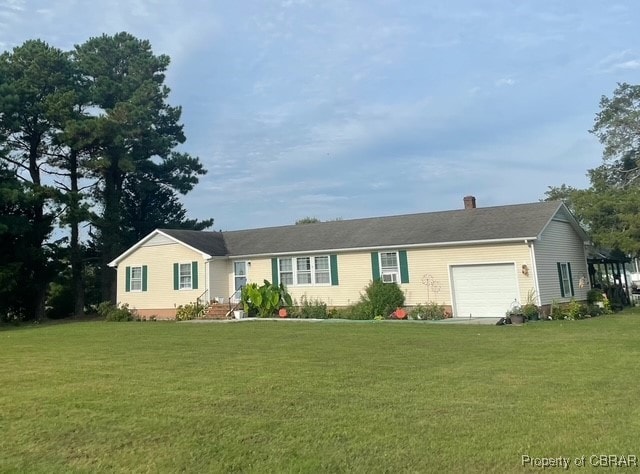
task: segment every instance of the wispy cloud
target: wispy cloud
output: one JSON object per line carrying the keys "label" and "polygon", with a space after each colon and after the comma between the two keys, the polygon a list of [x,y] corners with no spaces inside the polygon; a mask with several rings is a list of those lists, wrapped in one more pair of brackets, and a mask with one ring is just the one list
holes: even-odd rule
{"label": "wispy cloud", "polygon": [[621,70],[634,70],[640,68],[640,52],[628,49],[618,51],[609,54],[600,60],[596,65],[594,69],[594,72],[603,74],[614,73]]}
{"label": "wispy cloud", "polygon": [[532,3],[497,0],[479,6],[471,0],[444,2],[346,2],[342,0],[219,1],[197,0],[103,0],[98,4],[76,0],[5,0],[0,3],[0,49],[7,49],[35,37],[66,50],[96,35],[126,31],[151,41],[155,52],[169,54],[173,60],[166,77],[172,90],[171,103],[182,105],[187,141],[182,150],[198,155],[210,172],[184,201],[194,217],[216,217],[216,227],[234,228],[291,223],[303,215],[358,217],[460,207],[460,196],[474,192],[482,205],[539,199],[547,186],[564,182],[581,186],[585,171],[600,160],[598,145],[587,133],[600,96],[609,92],[617,80],[634,80],[640,65],[639,34],[640,8],[630,1],[615,1],[611,4],[588,0],[580,6],[549,0]]}

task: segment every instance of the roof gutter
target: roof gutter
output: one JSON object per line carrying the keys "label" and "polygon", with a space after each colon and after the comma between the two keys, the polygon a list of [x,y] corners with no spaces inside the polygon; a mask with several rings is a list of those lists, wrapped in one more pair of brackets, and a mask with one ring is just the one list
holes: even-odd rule
{"label": "roof gutter", "polygon": [[521,242],[526,244],[530,241],[537,240],[537,237],[519,237],[517,238],[512,238],[448,242],[428,243],[414,244],[360,247],[326,249],[308,250],[300,250],[287,252],[269,253],[243,254],[222,256],[218,257],[211,257],[211,260],[220,259],[265,257],[266,256],[279,256],[300,255],[301,253],[310,254],[342,253],[344,252],[365,251],[400,249],[445,247],[458,246],[465,246],[483,244],[487,245],[492,244],[517,243]]}

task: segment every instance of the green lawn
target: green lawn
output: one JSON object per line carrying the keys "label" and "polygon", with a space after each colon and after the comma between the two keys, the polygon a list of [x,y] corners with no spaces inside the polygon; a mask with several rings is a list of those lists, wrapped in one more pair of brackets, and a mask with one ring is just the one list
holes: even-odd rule
{"label": "green lawn", "polygon": [[640,312],[579,321],[530,323],[522,327],[473,326],[395,322],[198,324],[149,322],[113,323],[91,322],[0,329],[0,472],[136,471],[145,472],[510,472],[522,470],[521,455],[572,458],[597,454],[640,455]]}

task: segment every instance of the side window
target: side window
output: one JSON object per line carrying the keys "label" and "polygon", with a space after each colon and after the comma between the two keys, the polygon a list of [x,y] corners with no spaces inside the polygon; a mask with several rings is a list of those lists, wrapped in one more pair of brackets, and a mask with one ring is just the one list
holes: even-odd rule
{"label": "side window", "polygon": [[384,283],[398,283],[400,279],[399,278],[399,273],[398,256],[397,252],[380,252],[380,266],[381,278]]}
{"label": "side window", "polygon": [[142,266],[131,266],[130,287],[131,291],[142,291]]}
{"label": "side window", "polygon": [[284,285],[293,285],[293,273],[292,258],[280,258],[279,261],[279,270],[280,282]]}
{"label": "side window", "polygon": [[558,262],[557,264],[559,281],[561,292],[561,297],[570,297],[575,296],[574,291],[573,283],[572,281],[571,266],[569,262]]}
{"label": "side window", "polygon": [[179,265],[179,273],[180,289],[192,289],[192,268],[191,263],[184,263]]}

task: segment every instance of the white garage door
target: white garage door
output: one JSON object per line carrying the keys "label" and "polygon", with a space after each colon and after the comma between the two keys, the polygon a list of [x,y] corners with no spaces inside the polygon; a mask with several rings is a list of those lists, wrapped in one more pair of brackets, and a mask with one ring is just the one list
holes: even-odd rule
{"label": "white garage door", "polygon": [[485,264],[481,265],[470,265],[452,266],[451,271],[454,305],[453,309],[455,317],[503,317],[507,311],[518,297],[518,291],[514,264]]}

